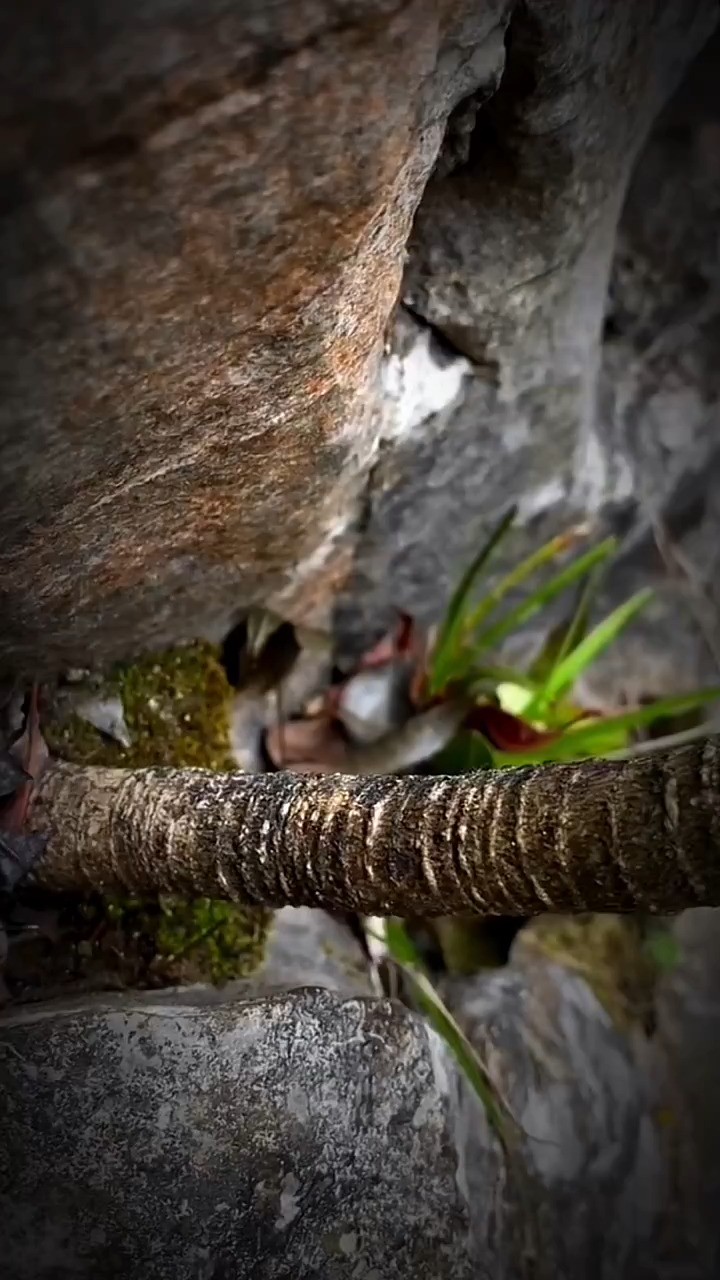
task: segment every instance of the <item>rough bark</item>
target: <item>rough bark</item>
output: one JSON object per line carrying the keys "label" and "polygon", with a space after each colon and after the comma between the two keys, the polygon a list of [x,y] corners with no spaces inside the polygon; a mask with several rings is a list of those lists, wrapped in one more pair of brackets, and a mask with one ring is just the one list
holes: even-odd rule
{"label": "rough bark", "polygon": [[272,906],[305,905],[375,914],[451,915],[470,911],[484,914],[529,915],[550,910],[643,910],[672,912],[694,905],[720,905],[720,738],[632,760],[537,766],[448,777],[360,777],[222,774],[205,771],[83,769],[64,764],[53,765],[41,781],[32,821],[49,842],[35,878],[50,889],[96,889],[207,895]]}

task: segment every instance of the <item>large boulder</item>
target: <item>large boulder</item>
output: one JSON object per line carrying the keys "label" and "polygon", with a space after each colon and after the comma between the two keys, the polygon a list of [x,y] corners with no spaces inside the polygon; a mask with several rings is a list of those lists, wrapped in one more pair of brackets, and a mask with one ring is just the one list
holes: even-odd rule
{"label": "large boulder", "polygon": [[[654,0],[649,7],[564,1],[377,0],[263,3],[183,0],[53,6],[32,1],[0,19],[4,164],[0,557],[0,665],[34,669],[113,658],[199,634],[219,635],[249,603],[269,602],[297,622],[333,620],[341,650],[355,650],[383,628],[394,605],[436,618],[457,575],[501,507],[518,499],[521,523],[509,555],[582,514],[627,539],[612,595],[668,576],[653,543],[652,522],[661,515],[693,566],[716,539],[717,377],[712,360],[716,269],[717,147],[716,44],[711,43],[649,138],[653,122],[712,32],[717,10],[710,0]],[[706,641],[714,618],[703,567],[684,573],[607,675],[614,692],[639,656],[647,693],[705,678],[714,663]]]}
{"label": "large boulder", "polygon": [[22,1015],[0,1029],[3,1149],[3,1275],[12,1280],[108,1275],[116,1280],[269,1277],[396,1279],[426,1274],[441,1280],[469,1280],[474,1275],[468,1247],[468,1211],[458,1180],[441,1049],[422,1022],[382,1001],[341,1000],[327,992],[309,990],[241,1004],[180,1005],[124,999],[120,1005]]}
{"label": "large boulder", "polygon": [[[487,1065],[506,1143],[439,1035],[396,1000],[374,999],[351,936],[321,912],[280,912],[262,974],[225,987],[97,996],[9,1009],[0,1019],[0,1211],[6,1280],[54,1280],[105,1274],[118,1280],[195,1279],[257,1280],[471,1280],[471,1276],[653,1280],[672,1241],[683,1240],[686,1275],[711,1280],[701,1251],[714,1246],[717,1233],[713,1212],[702,1206],[700,1238],[682,1235],[691,1220],[673,1210],[676,1165],[658,1117],[667,1094],[656,1078],[661,1057],[646,1036],[603,1004],[585,980],[521,935],[506,969],[448,983],[444,994]],[[683,1172],[683,1190],[691,1190],[698,1165]]]}
{"label": "large boulder", "polygon": [[14,665],[105,660],[226,625],[241,605],[265,599],[291,578],[330,595],[343,563],[324,564],[355,511],[373,450],[376,382],[387,322],[397,297],[410,225],[454,106],[469,94],[490,92],[501,73],[507,0],[433,0],[287,1],[281,4],[137,0],[109,6],[98,0],[51,6],[34,0],[0,18],[0,108],[4,171],[0,540],[0,656]]}
{"label": "large boulder", "polygon": [[[340,602],[340,631],[350,642],[385,622],[396,605],[433,620],[497,517],[512,500],[519,503],[518,526],[497,562],[504,568],[577,520],[588,522],[595,536],[618,534],[622,549],[599,607],[606,611],[643,586],[656,587],[658,599],[597,668],[587,695],[599,700],[673,693],[717,680],[720,667],[718,577],[720,456],[717,223],[720,196],[718,75],[720,39],[710,40],[632,163],[664,85],[677,76],[679,44],[669,51],[670,6],[655,6],[655,22],[641,6],[615,9],[617,28],[606,32],[618,65],[605,64],[609,49],[589,21],[562,31],[556,4],[523,6],[511,23],[507,67],[497,94],[478,114],[461,162],[438,169],[426,188],[412,231],[395,343],[385,374],[386,436],[370,482],[353,577]],[[687,39],[695,5],[674,14]],[[638,41],[624,25],[649,20]],[[540,638],[532,631],[517,649],[526,654]],[[630,70],[631,44],[644,69]]]}

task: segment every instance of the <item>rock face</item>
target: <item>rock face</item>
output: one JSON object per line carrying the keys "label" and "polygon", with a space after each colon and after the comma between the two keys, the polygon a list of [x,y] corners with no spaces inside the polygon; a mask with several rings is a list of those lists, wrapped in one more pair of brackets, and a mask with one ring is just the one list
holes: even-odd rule
{"label": "rock face", "polygon": [[[568,1280],[582,1274],[605,1280],[656,1278],[658,1233],[671,1200],[670,1168],[655,1117],[658,1096],[645,1062],[639,1071],[631,1039],[619,1029],[582,979],[519,946],[507,970],[458,982],[445,994],[488,1066],[495,1087],[522,1127],[511,1158],[504,1155],[484,1110],[435,1032],[398,1003],[363,996],[350,943],[319,913],[282,913],[264,977],[234,984],[234,989],[111,995],[54,1006],[28,1006],[0,1018],[0,1210],[3,1227],[3,1276],[10,1280],[48,1280],[104,1274],[122,1280],[184,1279],[337,1280],[470,1280],[480,1276]],[[285,964],[289,946],[295,953],[294,977]],[[274,981],[297,989],[270,994]]]}
{"label": "rock face", "polygon": [[[603,37],[589,21],[563,28],[570,6],[525,5],[510,20],[507,67],[497,95],[480,112],[461,160],[437,169],[423,197],[412,232],[402,297],[405,305],[386,382],[386,436],[371,483],[354,576],[341,604],[340,629],[349,637],[368,630],[396,604],[429,619],[504,508],[516,499],[522,527],[507,544],[503,568],[573,521],[589,517],[598,535],[615,531],[623,540],[603,608],[610,608],[644,585],[659,588],[659,600],[598,669],[593,696],[670,692],[718,677],[718,598],[711,594],[718,575],[717,477],[720,473],[717,348],[719,306],[717,220],[720,185],[716,84],[720,41],[713,38],[656,124],[633,169],[633,161],[659,102],[659,87],[675,80],[690,31],[708,31],[701,8],[658,5],[637,44],[631,28],[641,10],[619,9]],[[662,521],[680,553],[666,564],[656,548],[653,526]],[[630,71],[633,47],[644,68]]]}
{"label": "rock face", "polygon": [[[717,465],[717,375],[712,368],[717,280],[717,107],[711,95],[719,47],[710,45],[641,154],[615,245],[617,221],[634,164],[654,120],[717,20],[712,0],[654,0],[650,7],[572,0],[377,0],[142,2],[111,6],[88,0],[58,7],[31,1],[0,21],[4,182],[0,459],[0,664],[31,669],[104,660],[225,628],[252,602],[273,603],[298,622],[322,619],[334,608],[340,647],[353,650],[381,631],[394,604],[437,617],[455,578],[500,507],[518,498],[524,524],[509,555],[582,512],[626,534],[625,562],[614,592],[664,574],[650,537],[651,516],[663,515],[692,561],[701,558],[718,527],[710,478]],[[645,660],[671,607],[677,644],[655,649],[654,686],[695,682],[706,666],[709,605],[699,590],[682,594],[634,634]]]}
{"label": "rock face", "polygon": [[[55,1276],[174,1277],[350,1277],[471,1276],[467,1247],[467,1212],[456,1179],[457,1161],[447,1126],[447,1106],[437,1048],[422,1023],[382,1002],[340,1001],[326,992],[308,992],[247,1005],[209,1008],[135,1007],[32,1019],[3,1031],[3,1086],[12,1091],[2,1130],[9,1164],[3,1196],[4,1274],[15,1280]],[[44,1135],[51,1116],[54,1138],[49,1145]]]}
{"label": "rock face", "polygon": [[410,224],[454,106],[469,94],[489,92],[501,73],[506,2],[454,0],[333,0],[278,4],[139,0],[112,6],[88,0],[59,8],[33,2],[2,20],[3,258],[0,574],[1,649],[11,661],[82,661],[88,650],[105,659],[226,624],[241,604],[264,599],[294,573],[338,577],[343,563],[324,563],[354,511],[372,450],[376,381],[386,325],[397,295]]}

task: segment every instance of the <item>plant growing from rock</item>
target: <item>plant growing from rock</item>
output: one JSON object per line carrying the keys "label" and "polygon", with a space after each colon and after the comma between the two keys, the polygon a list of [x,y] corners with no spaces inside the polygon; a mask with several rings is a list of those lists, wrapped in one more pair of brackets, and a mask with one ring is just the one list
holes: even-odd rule
{"label": "plant growing from rock", "polygon": [[[550,910],[676,910],[691,905],[720,903],[720,746],[714,738],[623,761],[595,758],[627,743],[627,733],[658,718],[699,706],[711,693],[675,699],[607,718],[581,710],[568,701],[573,681],[648,599],[645,592],[592,630],[587,630],[588,592],[527,675],[485,664],[490,645],[603,563],[611,548],[608,543],[585,554],[496,621],[492,616],[512,589],[575,542],[575,533],[549,543],[473,606],[468,600],[478,569],[467,575],[434,644],[420,637],[409,619],[365,658],[349,679],[330,689],[314,719],[323,727],[314,760],[289,763],[289,769],[266,775],[219,773],[204,769],[86,767],[54,762],[37,778],[28,829],[48,842],[34,872],[37,882],[58,891],[86,889],[228,899],[251,905],[306,904],[373,915],[530,915]],[[349,770],[330,776],[324,752],[330,739],[341,746],[330,767],[342,771],[343,753],[374,753],[374,774],[386,773],[377,753],[390,737],[423,728],[422,758],[436,754],[438,723],[444,720],[445,746],[463,725],[482,746],[488,767],[455,776],[362,776]],[[376,720],[373,733],[358,733],[357,681],[374,679]],[[406,700],[406,721],[383,726],[393,699]],[[527,694],[521,715],[501,703]],[[509,523],[508,517],[490,539],[491,550]],[[402,681],[387,681],[387,669],[404,671]],[[345,726],[354,717],[355,737]]]}

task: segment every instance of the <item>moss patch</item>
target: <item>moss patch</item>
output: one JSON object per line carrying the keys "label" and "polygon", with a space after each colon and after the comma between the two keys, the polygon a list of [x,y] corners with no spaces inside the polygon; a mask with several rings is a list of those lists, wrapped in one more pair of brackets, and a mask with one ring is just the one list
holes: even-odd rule
{"label": "moss patch", "polygon": [[618,1027],[627,1031],[634,1023],[651,1032],[653,1023],[655,987],[661,974],[667,967],[672,935],[657,922],[648,925],[639,917],[598,914],[573,917],[544,917],[535,921],[520,934],[520,945],[524,949],[541,951],[545,956],[583,977]]}
{"label": "moss patch", "polygon": [[216,649],[208,644],[198,643],[183,648],[170,650],[113,670],[98,690],[98,697],[120,696],[132,744],[127,748],[107,738],[74,713],[59,715],[57,721],[49,725],[46,735],[54,753],[78,764],[115,766],[126,768],[154,766],[199,767],[226,770],[234,768],[228,737],[228,711],[232,692]]}
{"label": "moss patch", "polygon": [[[5,976],[10,992],[19,999],[46,998],[49,988],[114,989],[125,987],[159,987],[208,981],[218,984],[250,974],[261,961],[271,912],[206,898],[190,901],[169,897],[108,899],[96,894],[83,899],[28,893],[18,907],[52,922],[52,928],[26,931],[12,948]],[[181,649],[170,650],[115,669],[91,690],[94,697],[120,696],[131,741],[129,748],[109,739],[73,712],[60,691],[42,728],[54,755],[79,764],[128,768],[152,766],[203,767],[224,771],[235,768],[228,737],[228,711],[233,691],[226,678],[217,648],[198,642]]]}

